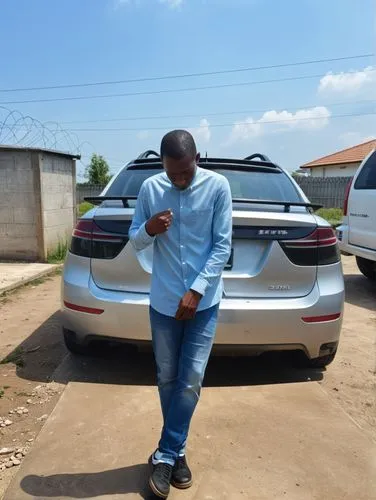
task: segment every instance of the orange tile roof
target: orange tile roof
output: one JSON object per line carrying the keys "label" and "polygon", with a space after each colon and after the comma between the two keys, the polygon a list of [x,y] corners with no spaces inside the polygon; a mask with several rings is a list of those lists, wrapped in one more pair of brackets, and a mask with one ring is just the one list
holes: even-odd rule
{"label": "orange tile roof", "polygon": [[318,159],[305,164],[300,167],[303,168],[309,168],[323,166],[327,166],[341,164],[354,163],[361,162],[372,150],[376,148],[376,139],[370,141],[348,148],[330,155],[325,156]]}

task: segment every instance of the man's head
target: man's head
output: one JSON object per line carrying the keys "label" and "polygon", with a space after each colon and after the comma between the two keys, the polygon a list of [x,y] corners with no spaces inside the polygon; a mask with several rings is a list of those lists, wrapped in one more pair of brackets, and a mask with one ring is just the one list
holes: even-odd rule
{"label": "man's head", "polygon": [[160,153],[164,168],[172,184],[179,189],[183,190],[187,188],[191,183],[195,174],[196,165],[200,158],[200,154],[197,151],[194,139],[190,133],[183,130],[174,130],[165,135],[162,140]]}

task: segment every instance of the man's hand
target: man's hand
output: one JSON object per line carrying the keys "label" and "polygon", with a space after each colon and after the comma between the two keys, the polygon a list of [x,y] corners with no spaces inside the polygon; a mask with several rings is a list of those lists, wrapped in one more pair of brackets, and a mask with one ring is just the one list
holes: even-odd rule
{"label": "man's hand", "polygon": [[177,312],[175,316],[175,319],[180,321],[193,319],[194,318],[200,301],[202,297],[199,293],[193,290],[189,290],[183,297],[180,302]]}
{"label": "man's hand", "polygon": [[165,233],[171,225],[173,218],[173,214],[171,209],[164,211],[156,214],[148,220],[145,227],[147,232],[150,236],[154,236]]}

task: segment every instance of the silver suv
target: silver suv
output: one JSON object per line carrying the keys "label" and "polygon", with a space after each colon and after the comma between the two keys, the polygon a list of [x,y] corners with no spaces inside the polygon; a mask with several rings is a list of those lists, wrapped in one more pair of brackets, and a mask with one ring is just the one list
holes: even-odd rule
{"label": "silver suv", "polygon": [[[324,367],[333,360],[337,349],[341,328],[344,299],[344,283],[336,235],[328,223],[314,214],[312,205],[290,175],[262,154],[255,154],[245,159],[208,158],[200,160],[199,167],[213,170],[225,176],[230,183],[233,199],[233,246],[231,256],[224,272],[224,294],[221,302],[215,350],[243,354],[258,354],[273,350],[299,351],[307,366]],[[139,346],[150,340],[148,313],[150,280],[153,254],[151,247],[137,255],[129,242],[128,234],[138,193],[144,180],[162,170],[161,160],[155,152],[148,151],[119,171],[99,197],[87,199],[98,205],[80,218],[73,233],[71,245],[64,267],[62,290],[63,331],[67,347],[73,352],[84,353],[91,340],[100,338],[125,341]]]}

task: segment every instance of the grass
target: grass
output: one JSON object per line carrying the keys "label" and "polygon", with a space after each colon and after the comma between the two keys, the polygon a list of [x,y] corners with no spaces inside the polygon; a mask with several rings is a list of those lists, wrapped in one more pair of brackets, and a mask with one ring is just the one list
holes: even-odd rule
{"label": "grass", "polygon": [[334,227],[338,226],[341,223],[343,219],[343,210],[339,208],[321,208],[315,213],[326,220]]}
{"label": "grass", "polygon": [[54,250],[49,253],[47,258],[47,262],[51,264],[58,264],[63,262],[66,256],[68,249],[68,245],[67,241],[59,241],[57,246],[56,246]]}
{"label": "grass", "polygon": [[79,217],[80,217],[86,213],[88,211],[94,207],[94,205],[88,202],[83,202],[79,204],[77,208],[78,216]]}

